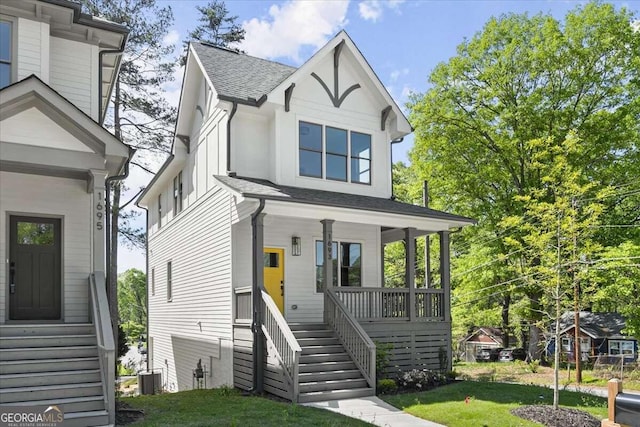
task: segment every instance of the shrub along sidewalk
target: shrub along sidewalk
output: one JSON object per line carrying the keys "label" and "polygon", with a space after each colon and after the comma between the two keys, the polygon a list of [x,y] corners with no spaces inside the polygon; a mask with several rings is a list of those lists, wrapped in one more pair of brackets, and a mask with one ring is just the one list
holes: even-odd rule
{"label": "shrub along sidewalk", "polygon": [[132,408],[144,410],[145,419],[130,425],[135,426],[179,426],[183,427],[208,426],[272,426],[276,427],[308,425],[313,426],[370,426],[370,424],[325,410],[295,405],[285,402],[280,402],[263,397],[243,396],[236,389],[197,390],[149,396],[140,396],[120,399]]}
{"label": "shrub along sidewalk", "polygon": [[[461,381],[453,384],[435,388],[425,392],[380,396],[384,400],[392,405],[418,417],[452,427],[503,426],[540,426],[538,424],[527,421],[511,414],[509,410],[525,405],[545,404],[550,405],[553,400],[553,391],[543,387],[491,382],[479,382]],[[587,411],[599,419],[607,418],[606,399],[583,393],[560,391],[560,406]]]}

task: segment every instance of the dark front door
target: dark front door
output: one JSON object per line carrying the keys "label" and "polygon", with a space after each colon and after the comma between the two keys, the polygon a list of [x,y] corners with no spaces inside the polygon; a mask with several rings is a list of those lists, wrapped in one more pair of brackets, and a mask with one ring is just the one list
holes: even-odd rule
{"label": "dark front door", "polygon": [[9,318],[13,320],[55,320],[61,318],[61,220],[53,218],[10,216],[9,294],[10,303]]}

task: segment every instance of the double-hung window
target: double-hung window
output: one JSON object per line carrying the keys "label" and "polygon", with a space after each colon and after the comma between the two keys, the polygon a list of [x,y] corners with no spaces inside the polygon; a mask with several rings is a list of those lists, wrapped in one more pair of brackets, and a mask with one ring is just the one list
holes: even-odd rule
{"label": "double-hung window", "polygon": [[365,184],[371,184],[371,135],[334,127],[299,121],[299,172],[300,176],[319,178],[331,180]]}
{"label": "double-hung window", "polygon": [[0,89],[10,85],[12,81],[13,51],[13,41],[12,34],[14,30],[12,21],[5,19],[0,19]]}
{"label": "double-hung window", "polygon": [[172,292],[172,286],[173,282],[172,273],[172,261],[168,261],[167,264],[167,273],[166,271],[167,277],[167,302],[171,302],[173,297]]}
{"label": "double-hung window", "polygon": [[[361,243],[343,242],[334,242],[332,244],[332,249],[331,253],[332,259],[333,281],[333,286],[354,286],[358,287],[362,286],[361,247]],[[324,246],[323,241],[318,240],[316,243],[316,292],[323,292],[323,279],[324,275],[323,266],[323,250]]]}
{"label": "double-hung window", "polygon": [[628,340],[609,340],[609,355],[619,355],[632,356],[635,354],[635,350],[634,341]]}
{"label": "double-hung window", "polygon": [[157,206],[158,224],[158,228],[159,230],[162,226],[162,213],[163,215],[162,206],[162,194],[160,194],[158,195]]}

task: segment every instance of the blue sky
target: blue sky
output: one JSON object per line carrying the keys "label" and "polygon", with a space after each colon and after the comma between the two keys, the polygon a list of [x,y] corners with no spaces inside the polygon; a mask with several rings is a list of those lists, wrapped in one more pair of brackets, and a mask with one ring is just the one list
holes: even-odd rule
{"label": "blue sky", "polygon": [[[342,28],[347,31],[396,101],[403,109],[410,93],[422,93],[428,89],[428,75],[437,64],[455,56],[457,45],[479,32],[490,17],[508,13],[549,13],[560,19],[569,11],[587,2],[549,0],[545,1],[513,0],[494,1],[474,0],[448,0],[432,1],[422,0],[356,1],[324,0],[289,1],[226,0],[231,15],[236,15],[246,31],[246,39],[240,47],[249,54],[297,66],[302,63]],[[196,26],[199,15],[195,6],[206,5],[208,1],[190,0],[158,0],[159,6],[170,5],[174,11],[175,21],[165,42],[181,45],[188,32]],[[144,254],[121,249],[118,271],[134,267],[145,270]],[[413,143],[413,135],[394,147],[394,160],[406,160]],[[178,70],[175,83],[167,86],[167,98],[177,104],[182,76]],[[640,15],[640,0],[629,0],[621,2],[611,2],[619,8],[625,7]],[[131,186],[144,185],[151,177],[133,174]]]}

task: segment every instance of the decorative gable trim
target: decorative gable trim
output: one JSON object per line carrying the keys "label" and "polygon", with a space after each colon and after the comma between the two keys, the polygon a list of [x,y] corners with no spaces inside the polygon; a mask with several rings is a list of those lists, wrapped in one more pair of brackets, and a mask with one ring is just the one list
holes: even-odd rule
{"label": "decorative gable trim", "polygon": [[334,49],[334,65],[333,69],[334,79],[334,92],[332,93],[324,81],[313,71],[310,75],[315,78],[321,85],[327,93],[335,108],[339,108],[349,94],[361,87],[360,84],[355,84],[350,87],[341,95],[339,93],[339,58],[346,41],[343,39]]}

